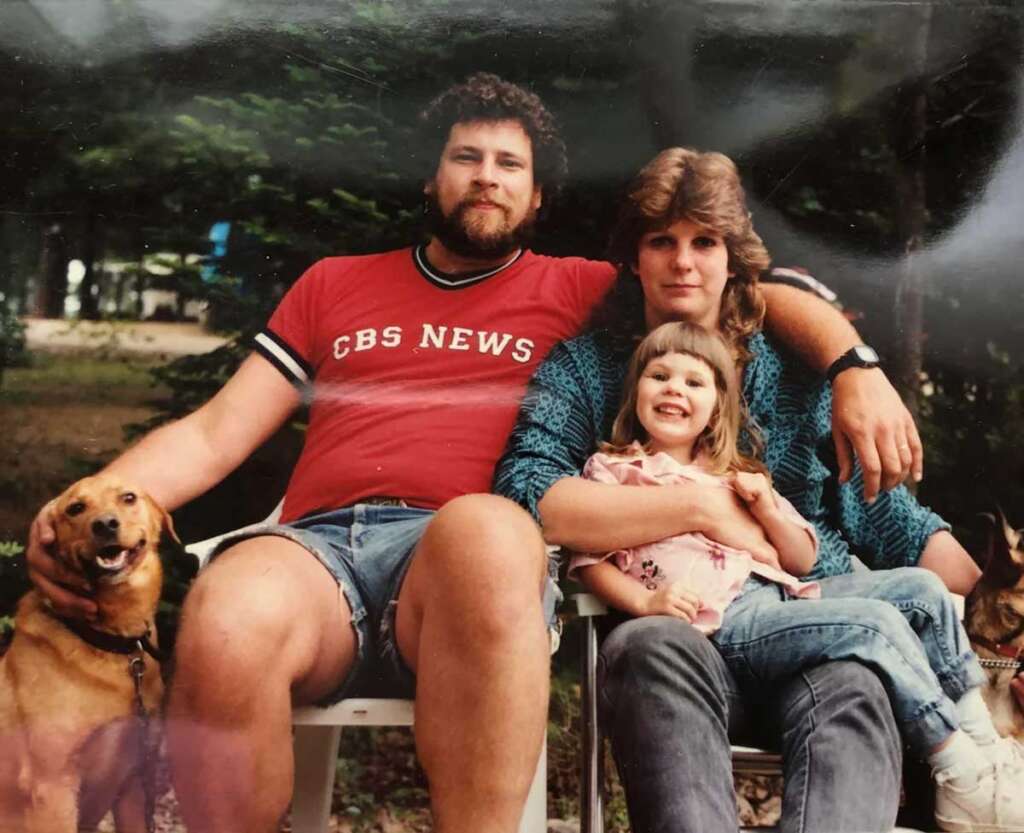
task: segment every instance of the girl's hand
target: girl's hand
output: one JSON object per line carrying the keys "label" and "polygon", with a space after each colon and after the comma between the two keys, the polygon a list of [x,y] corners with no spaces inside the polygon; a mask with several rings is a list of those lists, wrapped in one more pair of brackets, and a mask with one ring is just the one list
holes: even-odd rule
{"label": "girl's hand", "polygon": [[775,508],[775,501],[769,481],[764,474],[757,472],[737,472],[733,475],[732,484],[735,490],[752,511],[767,508]]}
{"label": "girl's hand", "polygon": [[657,590],[646,593],[640,615],[667,615],[682,619],[691,624],[695,618],[700,607],[700,598],[681,582],[676,581],[658,588]]}

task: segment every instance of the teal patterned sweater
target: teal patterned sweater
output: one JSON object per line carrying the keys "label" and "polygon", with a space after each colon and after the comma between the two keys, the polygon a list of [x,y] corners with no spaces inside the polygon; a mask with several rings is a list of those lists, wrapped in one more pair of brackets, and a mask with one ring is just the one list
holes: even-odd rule
{"label": "teal patterned sweater", "polygon": [[[810,577],[819,578],[851,571],[851,552],[874,569],[916,565],[930,535],[950,528],[942,518],[921,505],[903,486],[882,493],[872,505],[863,501],[863,483],[859,466],[848,484],[840,485],[831,431],[831,390],[824,380],[770,340],[764,333],[757,333],[747,342],[753,357],[744,370],[743,388],[750,414],[762,432],[765,446],[763,458],[772,475],[775,487],[815,526],[819,539],[819,557]],[[495,471],[494,491],[523,505],[540,522],[537,504],[552,485],[561,478],[578,475],[599,441],[607,437],[619,406],[625,365],[590,334],[558,344],[537,370],[531,382],[505,452]]]}

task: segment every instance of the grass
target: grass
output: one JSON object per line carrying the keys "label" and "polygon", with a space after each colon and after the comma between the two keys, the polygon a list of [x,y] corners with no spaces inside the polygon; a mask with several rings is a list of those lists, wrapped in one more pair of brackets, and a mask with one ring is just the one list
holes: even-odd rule
{"label": "grass", "polygon": [[0,390],[0,407],[12,407],[76,401],[82,404],[104,405],[113,402],[137,405],[153,397],[155,392],[149,370],[162,362],[158,360],[110,359],[81,354],[56,354],[34,353],[29,367],[6,368]]}
{"label": "grass", "polygon": [[29,366],[6,369],[0,389],[0,528],[0,540],[23,540],[27,527],[39,507],[73,481],[99,469],[126,446],[124,427],[147,419],[153,412],[148,403],[159,395],[149,374],[154,362],[105,358],[91,354],[51,354],[34,352]]}

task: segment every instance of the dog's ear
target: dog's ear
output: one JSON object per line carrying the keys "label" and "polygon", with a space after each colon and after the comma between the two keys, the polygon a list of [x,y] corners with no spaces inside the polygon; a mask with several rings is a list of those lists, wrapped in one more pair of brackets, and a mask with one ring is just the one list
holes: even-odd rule
{"label": "dog's ear", "polygon": [[154,517],[160,518],[162,531],[164,531],[171,536],[175,542],[181,545],[180,539],[176,533],[171,515],[166,509],[147,494],[145,496]]}
{"label": "dog's ear", "polygon": [[1024,554],[1020,547],[1020,536],[1007,522],[1002,512],[997,508],[995,515],[989,514],[984,515],[989,524],[989,529],[982,580],[994,587],[1009,587],[1017,584],[1024,569]]}

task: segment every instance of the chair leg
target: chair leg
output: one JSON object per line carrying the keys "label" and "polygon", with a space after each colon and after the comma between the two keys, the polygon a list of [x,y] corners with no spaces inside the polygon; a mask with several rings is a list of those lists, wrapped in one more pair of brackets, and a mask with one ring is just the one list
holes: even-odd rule
{"label": "chair leg", "polygon": [[597,634],[593,616],[583,617],[584,627],[581,678],[581,735],[582,754],[581,779],[581,833],[604,833],[603,802],[603,744],[597,714],[596,672],[598,648]]}
{"label": "chair leg", "polygon": [[547,743],[545,737],[535,773],[530,788],[518,830],[518,833],[547,833]]}
{"label": "chair leg", "polygon": [[321,725],[296,725],[294,729],[294,780],[291,819],[293,833],[327,833],[341,730],[341,726]]}

